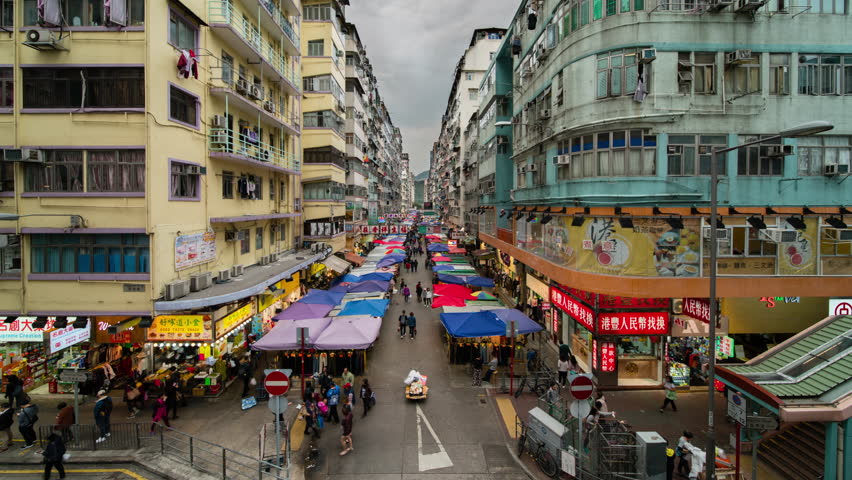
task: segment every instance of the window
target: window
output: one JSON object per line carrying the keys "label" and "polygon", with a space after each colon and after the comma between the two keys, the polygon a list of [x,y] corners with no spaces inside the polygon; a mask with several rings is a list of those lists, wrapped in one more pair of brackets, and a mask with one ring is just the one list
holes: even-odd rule
{"label": "window", "polygon": [[198,97],[174,85],[170,85],[169,115],[169,119],[175,122],[183,124],[194,128],[198,128],[199,119],[198,118]]}
{"label": "window", "polygon": [[14,99],[14,77],[12,68],[0,68],[0,108],[9,108],[13,107]]}
{"label": "window", "polygon": [[223,50],[221,54],[222,60],[222,78],[223,82],[229,85],[233,84],[234,66],[234,59]]}
{"label": "window", "polygon": [[466,80],[471,81],[469,80],[473,80],[473,74],[471,73],[466,73],[465,76],[466,76]]}
{"label": "window", "polygon": [[90,150],[87,155],[86,165],[87,177],[87,192],[145,192],[145,150]]}
{"label": "window", "polygon": [[286,242],[288,241],[287,232],[287,224],[280,224],[278,229],[280,235],[279,240],[282,242]]}
{"label": "window", "polygon": [[[776,176],[783,175],[783,167],[784,157],[773,155],[772,152],[773,148],[781,145],[781,139],[777,139],[763,144],[755,145],[738,150],[738,175],[751,176]],[[761,136],[741,136],[739,142],[744,143],[756,140],[761,137],[769,137],[766,135]]]}
{"label": "window", "polygon": [[255,231],[255,249],[260,251],[263,247],[264,231],[263,227],[257,227]]}
{"label": "window", "polygon": [[192,200],[196,201],[200,200],[200,166],[173,161],[171,163],[170,188],[170,200]]}
{"label": "window", "polygon": [[773,54],[769,55],[770,66],[769,69],[769,93],[775,95],[790,95],[790,54]]}
{"label": "window", "polygon": [[633,95],[637,85],[638,75],[637,52],[633,50],[617,50],[597,55],[596,97],[602,98],[626,95]]}
{"label": "window", "polygon": [[234,199],[234,173],[230,171],[222,171],[222,199]]}
{"label": "window", "polygon": [[270,201],[275,199],[276,190],[275,186],[275,182],[273,178],[269,178],[269,197]]}
{"label": "window", "polygon": [[0,26],[5,27],[12,27],[14,22],[14,0],[0,0]]}
{"label": "window", "polygon": [[799,138],[797,151],[799,175],[823,175],[825,165],[834,164],[839,164],[850,166],[850,157],[852,157],[852,137],[840,136],[812,136]]}
{"label": "window", "polygon": [[169,35],[168,42],[177,48],[189,50],[190,49],[197,50],[197,41],[198,27],[183,16],[172,10],[170,14]]}
{"label": "window", "polygon": [[799,93],[806,95],[852,95],[852,56],[830,55],[799,55]]}
{"label": "window", "polygon": [[846,2],[843,0],[805,0],[802,2],[797,4],[796,6],[809,6],[811,7],[806,13],[842,14],[846,14]]}
{"label": "window", "polygon": [[574,137],[565,142],[561,142],[558,153],[570,155],[570,164],[558,167],[558,180],[599,176],[645,176],[656,175],[656,136],[643,134],[643,130],[618,130]]}
{"label": "window", "polygon": [[[107,24],[108,20],[104,10],[104,0],[66,0],[62,3],[62,14],[70,27],[82,27],[103,26]],[[144,24],[144,8],[145,0],[126,0],[127,26],[138,26]],[[37,11],[37,0],[24,0],[24,25],[31,26],[38,25],[39,19]],[[11,20],[13,0],[1,0],[4,21],[3,26],[12,26]]]}
{"label": "window", "polygon": [[477,88],[471,88],[473,89],[468,89],[468,94],[469,100],[477,100],[479,92]]}
{"label": "window", "polygon": [[313,76],[303,78],[303,87],[305,92],[331,92],[341,103],[345,103],[344,91],[335,78],[329,74]]}
{"label": "window", "polygon": [[750,59],[742,60],[735,64],[728,64],[724,72],[726,94],[737,95],[747,95],[753,93],[758,93],[761,91],[760,66],[760,53],[755,53]]}
{"label": "window", "polygon": [[341,129],[343,125],[344,121],[338,114],[329,110],[324,111],[310,112],[304,112],[304,127],[329,128],[333,129],[342,135],[343,133]]}
{"label": "window", "polygon": [[287,193],[287,182],[280,182],[279,187],[279,198],[280,198],[282,202],[287,202],[288,198]]}
{"label": "window", "polygon": [[0,192],[14,192],[14,163],[8,162],[0,162]]}
{"label": "window", "polygon": [[324,42],[323,38],[318,40],[308,40],[308,56],[324,56]]}
{"label": "window", "polygon": [[144,71],[143,67],[112,67],[108,68],[72,67],[53,67],[49,68],[22,68],[23,88],[23,108],[141,108],[145,107]]}
{"label": "window", "polygon": [[148,273],[150,264],[149,239],[147,233],[131,234],[31,234],[31,273]]}
{"label": "window", "polygon": [[527,188],[527,161],[522,161],[516,164],[517,181],[516,188],[519,189]]}
{"label": "window", "polygon": [[546,161],[544,156],[540,156],[539,158],[534,159],[533,165],[535,171],[532,172],[532,182],[534,186],[540,186],[546,184]]}
{"label": "window", "polygon": [[[777,253],[777,244],[771,242],[765,241],[760,237],[759,230],[749,225],[735,225],[726,227],[730,241],[717,243],[718,255],[722,257],[775,257]],[[704,242],[703,250],[705,255],[709,255],[710,251],[709,242]],[[772,219],[766,218],[765,221],[769,228],[774,228],[777,226],[770,223]]]}
{"label": "window", "polygon": [[330,3],[326,4],[303,6],[304,20],[313,21],[329,21],[332,17],[332,7]]}
{"label": "window", "polygon": [[694,76],[694,90],[695,94],[716,94],[715,78],[716,64],[716,53],[695,53],[693,70]]}
{"label": "window", "polygon": [[821,256],[852,256],[852,242],[839,240],[827,229],[834,228],[829,225],[823,225],[821,229],[820,248]]}
{"label": "window", "polygon": [[239,232],[240,244],[240,254],[248,254],[250,251],[250,229],[244,229]]}
{"label": "window", "polygon": [[237,181],[237,191],[239,194],[241,199],[256,200],[262,199],[263,180],[261,176],[242,174]]}
{"label": "window", "polygon": [[303,196],[306,201],[317,200],[334,200],[338,201],[346,199],[345,198],[346,185],[338,182],[316,182],[312,183],[307,183],[303,185]]}
{"label": "window", "polygon": [[[727,146],[727,139],[725,135],[670,135],[667,149],[668,163],[668,175],[674,176],[703,175],[710,175],[713,148],[720,149]],[[723,153],[717,157],[717,174],[726,175],[726,157]]]}
{"label": "window", "polygon": [[21,273],[21,239],[20,235],[4,235],[0,234],[0,260],[0,275],[4,274],[17,273]]}
{"label": "window", "polygon": [[54,150],[46,152],[45,162],[41,164],[31,164],[25,165],[25,175],[26,191],[31,192],[83,192],[83,151]]}

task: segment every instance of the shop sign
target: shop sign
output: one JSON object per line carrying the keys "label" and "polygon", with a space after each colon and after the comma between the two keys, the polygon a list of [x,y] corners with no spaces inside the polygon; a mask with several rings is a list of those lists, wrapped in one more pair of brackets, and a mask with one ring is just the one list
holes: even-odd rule
{"label": "shop sign", "polygon": [[705,323],[709,323],[710,315],[710,304],[708,299],[696,298],[684,298],[682,309],[683,314],[701,321]]}
{"label": "shop sign", "polygon": [[51,354],[59,351],[67,347],[80,343],[89,339],[91,334],[91,322],[87,321],[86,328],[78,329],[71,325],[61,329],[57,329],[50,332],[50,344],[49,349]]}
{"label": "shop sign", "polygon": [[766,308],[773,308],[777,306],[777,304],[784,303],[801,303],[801,297],[760,297],[759,301],[764,302]]}
{"label": "shop sign", "polygon": [[555,305],[594,333],[595,316],[593,311],[568,295],[555,288],[550,287],[550,299],[552,304]]}
{"label": "shop sign", "polygon": [[716,357],[719,359],[724,359],[731,358],[735,356],[735,342],[733,338],[728,336],[716,336]]}
{"label": "shop sign", "polygon": [[564,291],[569,293],[583,302],[589,305],[595,305],[598,297],[598,295],[594,293],[566,286],[560,284],[560,288]]}
{"label": "shop sign", "polygon": [[147,336],[149,341],[208,341],[212,340],[212,332],[211,317],[208,315],[164,315],[155,317],[152,324],[148,329]]}
{"label": "shop sign", "polygon": [[[681,315],[674,315],[672,321],[672,327],[670,335],[674,337],[705,337],[709,336],[709,324],[697,319]],[[716,327],[716,335],[726,335],[728,332],[728,326],[729,322],[727,316],[719,315]]]}
{"label": "shop sign", "polygon": [[636,298],[598,294],[598,308],[615,309],[652,308],[659,309],[669,309],[671,301],[669,298]]}
{"label": "shop sign", "polygon": [[592,357],[592,369],[597,371],[598,367],[598,342],[597,340],[593,340]]}
{"label": "shop sign", "polygon": [[599,317],[599,334],[626,335],[664,335],[668,333],[668,312],[619,312],[617,313],[602,313]]}
{"label": "shop sign", "polygon": [[249,317],[254,313],[254,302],[250,302],[245,305],[232,312],[221,319],[216,321],[216,339],[220,338],[224,336]]}
{"label": "shop sign", "polygon": [[614,372],[616,364],[616,351],[615,344],[611,342],[601,342],[601,372]]}
{"label": "shop sign", "polygon": [[181,270],[193,266],[209,262],[216,259],[215,232],[211,229],[205,232],[186,235],[180,235],[175,238],[175,270]]}
{"label": "shop sign", "polygon": [[31,328],[32,323],[36,321],[37,317],[18,317],[14,322],[7,324],[3,321],[7,317],[0,317],[0,342],[41,342],[44,338],[44,332],[53,329],[53,317],[49,318],[47,323],[44,328],[38,329]]}
{"label": "shop sign", "polygon": [[829,299],[829,315],[835,316],[836,315],[852,315],[852,298],[845,299]]}

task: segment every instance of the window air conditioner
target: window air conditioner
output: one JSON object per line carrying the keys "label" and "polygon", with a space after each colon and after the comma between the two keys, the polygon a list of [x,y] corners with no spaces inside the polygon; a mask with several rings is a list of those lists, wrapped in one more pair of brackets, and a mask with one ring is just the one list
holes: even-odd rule
{"label": "window air conditioner", "polygon": [[204,174],[206,173],[206,169],[203,167],[195,165],[188,165],[186,168],[186,173],[189,174],[199,175]]}
{"label": "window air conditioner", "polygon": [[[716,236],[717,240],[727,241],[729,238],[729,233],[728,229],[724,228],[716,228]],[[703,239],[710,239],[710,227],[706,225],[703,229]]]}
{"label": "window air conditioner", "polygon": [[538,58],[542,60],[547,58],[550,52],[550,50],[543,42],[538,48]]}
{"label": "window air conditioner", "polygon": [[786,243],[795,242],[798,237],[798,233],[796,230],[792,230],[775,228],[769,228],[765,229],[759,230],[759,235],[763,240],[775,243]]}
{"label": "window air conditioner", "polygon": [[261,87],[254,85],[250,86],[249,95],[252,98],[257,100],[261,100],[263,96],[263,91],[262,87]]}
{"label": "window air conditioner", "polygon": [[530,164],[529,166],[528,164],[527,170],[530,172],[536,172],[537,170],[537,165],[535,164]]}
{"label": "window air conditioner", "polygon": [[231,271],[230,269],[226,269],[218,272],[215,281],[217,283],[225,283],[231,280]]}
{"label": "window air conditioner", "polygon": [[737,50],[732,52],[727,53],[726,60],[726,64],[736,64],[741,63],[752,58],[752,54],[751,50]]}
{"label": "window air conditioner", "polygon": [[550,109],[543,109],[540,113],[539,117],[543,119],[547,119],[550,118],[551,114]]}
{"label": "window air conditioner", "polygon": [[640,61],[643,63],[650,63],[656,59],[656,48],[648,48],[641,51]]}
{"label": "window air conditioner", "polygon": [[227,122],[227,120],[225,116],[221,115],[215,115],[212,117],[212,121],[211,123],[213,128],[226,128]]}
{"label": "window air conditioner", "polygon": [[562,155],[558,155],[557,158],[557,164],[560,165],[570,165],[570,155],[564,154]]}
{"label": "window air conditioner", "polygon": [[185,296],[190,293],[190,280],[181,280],[166,284],[165,292],[165,300],[168,301],[174,300]]}
{"label": "window air conditioner", "polygon": [[825,228],[824,231],[827,237],[833,240],[838,241],[852,241],[852,229],[848,228],[844,229],[832,228]]}
{"label": "window air conditioner", "polygon": [[270,263],[270,259],[268,255],[264,256],[262,256],[259,260],[258,264],[262,266],[268,265]]}
{"label": "window air conditioner", "polygon": [[790,155],[794,154],[794,147],[791,145],[774,145],[768,147],[768,156],[774,157],[778,157]]}
{"label": "window air conditioner", "polygon": [[44,29],[29,29],[26,33],[24,45],[28,46],[37,50],[64,50],[60,45],[62,38],[59,33]]}
{"label": "window air conditioner", "polygon": [[232,277],[236,277],[240,276],[244,274],[244,266],[242,265],[235,265],[231,267],[231,273]]}
{"label": "window air conditioner", "polygon": [[754,11],[760,8],[767,3],[767,0],[736,0],[736,7],[735,11],[738,13],[746,13]]}
{"label": "window air conditioner", "polygon": [[8,162],[21,162],[23,159],[23,149],[3,149],[3,161]]}
{"label": "window air conditioner", "polygon": [[708,0],[708,9],[712,12],[717,12],[734,3],[734,0]]}
{"label": "window air conditioner", "polygon": [[682,314],[683,308],[683,299],[681,298],[674,298],[676,299],[672,299],[672,313],[678,315]]}
{"label": "window air conditioner", "polygon": [[190,289],[193,293],[210,287],[213,282],[212,272],[203,272],[205,273],[195,274],[190,277]]}
{"label": "window air conditioner", "polygon": [[250,86],[247,80],[241,78],[237,80],[236,88],[237,92],[241,94],[247,94],[249,91]]}
{"label": "window air conditioner", "polygon": [[225,238],[226,242],[232,242],[244,240],[246,239],[246,235],[245,231],[225,231]]}
{"label": "window air conditioner", "polygon": [[849,174],[849,165],[845,164],[836,164],[833,163],[829,164],[824,164],[824,176],[833,176],[843,174]]}
{"label": "window air conditioner", "polygon": [[263,106],[265,110],[274,114],[276,110],[275,105],[275,103],[271,101],[265,101]]}

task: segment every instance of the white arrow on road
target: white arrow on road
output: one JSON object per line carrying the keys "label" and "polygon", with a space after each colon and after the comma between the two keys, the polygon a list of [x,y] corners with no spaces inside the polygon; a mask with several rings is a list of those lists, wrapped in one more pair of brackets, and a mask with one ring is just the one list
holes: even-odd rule
{"label": "white arrow on road", "polygon": [[[419,404],[416,407],[417,423],[418,445],[418,468],[420,472],[453,466],[453,462],[450,459],[445,449],[422,410]],[[436,442],[439,452],[428,454],[423,454],[423,445],[421,423],[424,423],[429,432]]]}

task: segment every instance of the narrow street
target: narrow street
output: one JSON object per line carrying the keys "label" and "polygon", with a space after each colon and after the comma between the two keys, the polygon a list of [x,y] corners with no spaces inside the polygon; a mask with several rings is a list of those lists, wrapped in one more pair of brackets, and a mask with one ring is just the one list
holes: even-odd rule
{"label": "narrow street", "polygon": [[[449,366],[446,356],[446,345],[440,338],[439,310],[417,304],[414,289],[418,280],[431,288],[431,271],[423,266],[425,255],[417,259],[421,266],[417,273],[402,272],[402,277],[412,290],[411,303],[406,304],[400,292],[393,298],[382,327],[381,335],[370,355],[368,362],[369,380],[377,396],[377,404],[366,418],[362,418],[362,404],[356,404],[353,432],[354,451],[344,457],[339,456],[339,425],[327,424],[317,445],[322,449],[323,459],[314,477],[336,479],[361,477],[374,479],[397,478],[458,478],[523,479],[528,478],[507,449],[492,399],[487,397],[485,389],[471,387],[465,366]],[[419,402],[405,400],[403,393],[403,380],[412,368],[428,376],[429,398]],[[417,339],[400,339],[397,329],[397,319],[403,310],[414,311],[417,319]]]}

